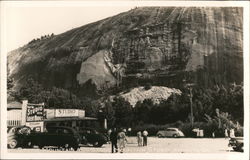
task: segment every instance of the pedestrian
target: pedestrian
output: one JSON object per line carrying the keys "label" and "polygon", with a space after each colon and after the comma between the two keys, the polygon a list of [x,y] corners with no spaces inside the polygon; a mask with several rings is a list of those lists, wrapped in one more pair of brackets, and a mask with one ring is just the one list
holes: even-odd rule
{"label": "pedestrian", "polygon": [[141,131],[137,132],[137,138],[138,146],[142,146],[142,144],[143,140]]}
{"label": "pedestrian", "polygon": [[212,137],[215,138],[215,132],[212,132]]}
{"label": "pedestrian", "polygon": [[117,141],[117,133],[116,128],[113,128],[113,129],[110,134],[111,147],[111,151],[112,153],[117,152],[118,152]]}
{"label": "pedestrian", "polygon": [[131,133],[132,129],[130,128],[128,128],[127,132],[128,130],[128,132],[127,136],[131,136]]}
{"label": "pedestrian", "polygon": [[147,139],[148,133],[145,129],[142,134],[143,136],[143,146],[147,146]]}
{"label": "pedestrian", "polygon": [[225,139],[229,138],[228,137],[228,130],[226,128],[224,132],[225,136]]}
{"label": "pedestrian", "polygon": [[117,137],[118,141],[118,146],[120,147],[118,147],[120,151],[120,153],[123,153],[123,151],[125,147],[127,140],[125,132],[123,130],[119,130],[121,131],[119,132]]}
{"label": "pedestrian", "polygon": [[112,132],[112,129],[109,129],[107,132],[108,136],[107,134],[108,143],[112,143],[110,141],[110,136]]}
{"label": "pedestrian", "polygon": [[234,138],[235,136],[235,134],[234,129],[230,129],[230,138]]}

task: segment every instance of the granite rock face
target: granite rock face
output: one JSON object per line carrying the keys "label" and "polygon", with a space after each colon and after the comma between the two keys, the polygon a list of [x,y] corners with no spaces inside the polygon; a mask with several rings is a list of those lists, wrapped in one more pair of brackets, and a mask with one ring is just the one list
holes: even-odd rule
{"label": "granite rock face", "polygon": [[184,81],[196,83],[201,86],[207,87],[217,84],[241,83],[243,80],[243,30],[242,26],[243,14],[243,9],[234,7],[219,8],[197,7],[144,7],[134,9],[106,19],[77,28],[55,36],[30,43],[8,54],[8,67],[10,75],[17,83],[16,87],[19,88],[24,83],[27,76],[32,76],[45,86],[48,87],[55,86],[79,91],[86,82],[91,79],[100,90],[105,86],[109,88],[115,85],[128,85],[135,82],[141,84],[149,82],[160,85],[178,88],[182,85]]}

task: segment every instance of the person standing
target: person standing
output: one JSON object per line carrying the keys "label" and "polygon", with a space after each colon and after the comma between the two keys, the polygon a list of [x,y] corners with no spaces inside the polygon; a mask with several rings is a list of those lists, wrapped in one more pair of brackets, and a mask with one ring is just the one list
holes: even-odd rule
{"label": "person standing", "polygon": [[138,146],[142,146],[143,139],[142,138],[142,134],[140,130],[138,133],[137,131],[137,138]]}
{"label": "person standing", "polygon": [[142,134],[143,134],[143,146],[147,146],[147,139],[148,133],[145,129]]}
{"label": "person standing", "polygon": [[235,137],[235,134],[234,129],[230,129],[230,138]]}
{"label": "person standing", "polygon": [[107,131],[108,137],[107,135],[108,141],[109,145],[111,143],[110,136],[112,132],[112,129],[110,129]]}
{"label": "person standing", "polygon": [[127,140],[126,135],[122,129],[118,134],[117,138],[118,136],[118,144],[120,151],[120,153],[123,153],[123,148],[124,150]]}
{"label": "person standing", "polygon": [[226,128],[224,132],[225,136],[225,139],[229,138],[228,137],[228,130]]}
{"label": "person standing", "polygon": [[112,132],[110,134],[111,147],[111,151],[113,154],[115,149],[115,152],[118,152],[117,139],[117,133],[116,128],[113,128]]}
{"label": "person standing", "polygon": [[212,137],[215,138],[215,132],[212,132]]}

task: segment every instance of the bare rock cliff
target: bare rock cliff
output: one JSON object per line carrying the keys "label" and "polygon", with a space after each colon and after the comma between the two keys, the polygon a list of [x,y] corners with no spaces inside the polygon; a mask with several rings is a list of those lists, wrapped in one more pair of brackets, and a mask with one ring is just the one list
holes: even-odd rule
{"label": "bare rock cliff", "polygon": [[243,82],[243,33],[242,24],[243,12],[242,8],[232,7],[223,8],[193,7],[187,8],[177,7],[144,7],[134,9],[106,19],[77,28],[71,30],[64,33],[47,38],[32,41],[28,44],[20,48],[13,51],[8,54],[8,64],[9,76],[13,78],[17,82],[16,88],[22,86],[28,76],[32,76],[46,87],[50,87],[55,86],[70,89],[76,92],[82,92],[83,87],[90,79],[100,89],[104,87],[108,88],[115,85],[120,86],[131,86],[149,82],[159,85],[177,88],[183,85],[183,81],[194,82],[201,86],[209,87],[215,84],[226,84],[234,82],[239,83]]}

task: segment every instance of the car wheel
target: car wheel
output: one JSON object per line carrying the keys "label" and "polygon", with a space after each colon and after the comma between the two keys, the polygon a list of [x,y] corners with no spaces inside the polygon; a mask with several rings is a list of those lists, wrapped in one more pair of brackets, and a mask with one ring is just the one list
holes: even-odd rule
{"label": "car wheel", "polygon": [[99,143],[98,142],[94,142],[93,145],[95,147],[97,147]]}
{"label": "car wheel", "polygon": [[175,134],[172,136],[175,138],[177,138],[177,135]]}
{"label": "car wheel", "polygon": [[104,144],[99,142],[98,142],[94,142],[93,145],[95,147],[100,147]]}
{"label": "car wheel", "polygon": [[156,135],[159,137],[157,138],[161,138],[164,137],[160,134]]}
{"label": "car wheel", "polygon": [[18,143],[17,140],[13,139],[9,142],[8,147],[12,149],[16,148]]}
{"label": "car wheel", "polygon": [[244,152],[244,146],[241,147],[241,152]]}
{"label": "car wheel", "polygon": [[74,151],[77,151],[79,147],[77,146],[73,146]]}
{"label": "car wheel", "polygon": [[239,152],[244,152],[244,149],[243,144],[242,144],[238,146],[237,149]]}
{"label": "car wheel", "polygon": [[68,149],[69,151],[70,147],[69,144],[65,144],[64,147],[66,151]]}
{"label": "car wheel", "polygon": [[44,146],[40,144],[38,146],[39,149],[43,149]]}
{"label": "car wheel", "polygon": [[237,147],[233,147],[234,152],[235,151],[239,151],[239,148]]}

